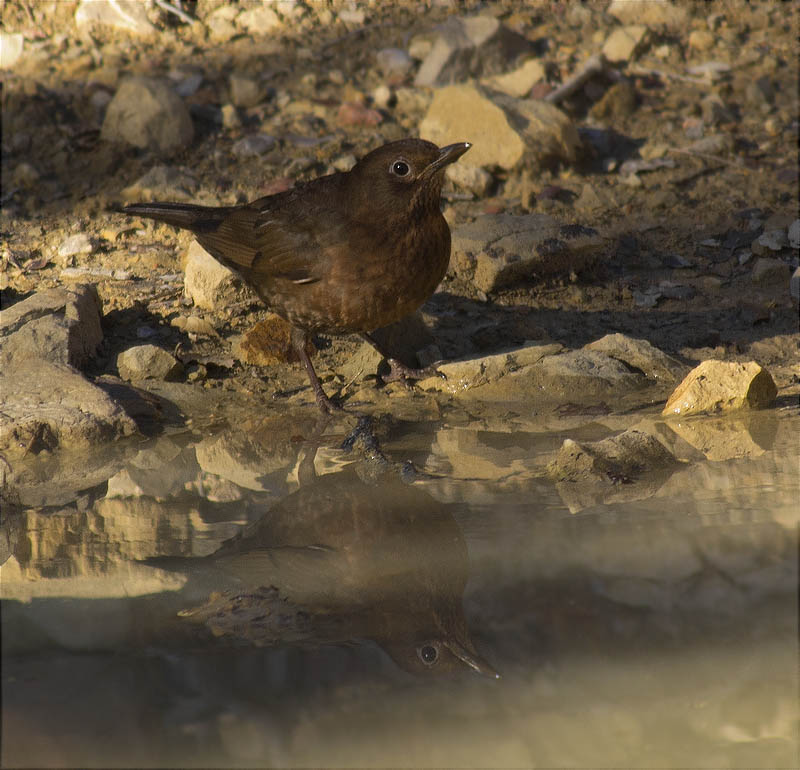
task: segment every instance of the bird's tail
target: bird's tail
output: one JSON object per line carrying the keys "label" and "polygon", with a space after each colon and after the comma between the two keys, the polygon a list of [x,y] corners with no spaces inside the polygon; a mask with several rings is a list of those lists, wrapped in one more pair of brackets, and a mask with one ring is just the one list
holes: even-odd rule
{"label": "bird's tail", "polygon": [[159,202],[132,204],[119,209],[120,213],[152,219],[197,233],[215,231],[219,225],[230,212],[230,208],[222,207],[208,207],[191,204]]}

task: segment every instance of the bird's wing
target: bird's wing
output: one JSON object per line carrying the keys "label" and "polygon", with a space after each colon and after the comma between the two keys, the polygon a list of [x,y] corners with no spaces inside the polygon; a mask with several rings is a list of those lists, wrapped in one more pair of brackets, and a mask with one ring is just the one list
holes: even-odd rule
{"label": "bird's wing", "polygon": [[321,276],[320,254],[321,249],[316,237],[317,227],[312,223],[288,216],[286,210],[260,209],[256,203],[231,210],[225,217],[203,229],[194,230],[200,244],[222,263],[242,273],[245,277],[258,283],[258,277],[282,278],[298,283],[309,283],[317,281]]}

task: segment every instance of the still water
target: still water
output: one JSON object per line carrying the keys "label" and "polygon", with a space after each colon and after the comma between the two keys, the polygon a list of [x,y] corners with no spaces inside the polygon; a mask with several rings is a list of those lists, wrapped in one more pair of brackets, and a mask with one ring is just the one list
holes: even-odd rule
{"label": "still water", "polygon": [[2,766],[675,767],[798,767],[797,585],[800,508],[800,417],[794,408],[761,414],[756,421],[701,422],[668,428],[685,461],[666,478],[617,480],[586,490],[553,483],[545,469],[564,439],[602,439],[642,418],[577,418],[510,426],[500,421],[383,422],[374,429],[381,449],[368,437],[351,435],[352,451],[341,449],[350,427],[322,426],[286,415],[167,435],[86,457],[46,461],[32,467],[3,514]]}

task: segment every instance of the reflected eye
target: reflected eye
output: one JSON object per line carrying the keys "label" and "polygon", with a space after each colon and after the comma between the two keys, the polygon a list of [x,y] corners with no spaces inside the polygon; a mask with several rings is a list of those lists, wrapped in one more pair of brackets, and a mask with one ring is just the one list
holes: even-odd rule
{"label": "reflected eye", "polygon": [[431,666],[437,662],[439,654],[437,648],[430,644],[425,644],[417,649],[417,653],[421,661],[427,666]]}
{"label": "reflected eye", "polygon": [[396,175],[400,177],[405,177],[410,173],[410,169],[409,164],[402,160],[397,160],[392,164],[391,171]]}

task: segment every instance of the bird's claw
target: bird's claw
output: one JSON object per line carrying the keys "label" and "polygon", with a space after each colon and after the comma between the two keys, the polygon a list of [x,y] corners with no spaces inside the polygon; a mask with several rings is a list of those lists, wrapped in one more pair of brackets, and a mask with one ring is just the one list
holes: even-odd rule
{"label": "bird's claw", "polygon": [[390,357],[387,362],[390,367],[390,372],[380,378],[386,384],[397,381],[402,381],[409,385],[409,380],[421,380],[427,378],[436,376],[446,379],[446,375],[437,369],[435,364],[422,368],[415,368],[409,367],[398,360]]}

